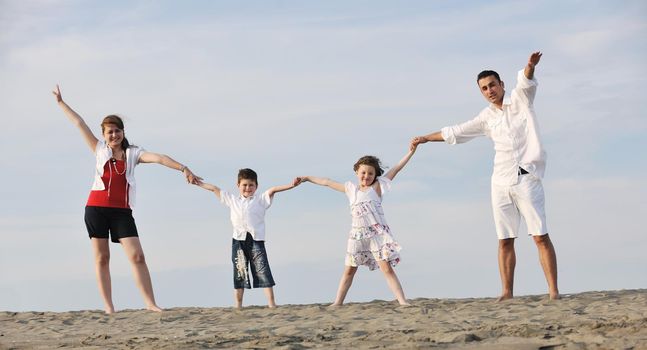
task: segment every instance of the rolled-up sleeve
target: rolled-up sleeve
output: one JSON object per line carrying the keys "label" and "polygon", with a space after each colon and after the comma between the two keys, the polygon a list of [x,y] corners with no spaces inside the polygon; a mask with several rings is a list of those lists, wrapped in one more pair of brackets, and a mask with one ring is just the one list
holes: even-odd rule
{"label": "rolled-up sleeve", "polygon": [[445,127],[441,129],[442,136],[446,143],[451,144],[458,144],[467,142],[476,137],[483,136],[485,135],[485,131],[484,124],[479,115],[473,119],[463,123],[452,126]]}
{"label": "rolled-up sleeve", "polygon": [[533,79],[528,79],[525,75],[524,70],[520,70],[517,75],[517,85],[511,94],[513,101],[515,98],[523,100],[525,104],[529,105],[533,104],[538,84],[537,80],[533,75]]}

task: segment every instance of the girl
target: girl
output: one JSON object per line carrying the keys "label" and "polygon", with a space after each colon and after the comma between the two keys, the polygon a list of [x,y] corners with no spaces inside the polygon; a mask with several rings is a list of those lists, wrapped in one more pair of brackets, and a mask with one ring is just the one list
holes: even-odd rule
{"label": "girl", "polygon": [[304,176],[297,179],[301,182],[309,181],[315,184],[329,187],[334,190],[345,193],[349,200],[352,219],[352,226],[348,242],[345,263],[345,268],[338,289],[335,301],[331,306],[338,306],[342,305],[359,265],[366,265],[371,270],[378,268],[382,271],[390,288],[400,305],[410,305],[406,299],[401,285],[393,268],[400,261],[399,252],[401,248],[392,236],[390,228],[386,222],[381,204],[382,196],[391,189],[391,181],[408,162],[415,152],[416,148],[412,143],[409,151],[399,163],[382,176],[383,170],[379,159],[373,156],[364,156],[357,161],[353,168],[359,181],[357,185],[349,181],[343,184],[324,178],[309,176]]}
{"label": "girl", "polygon": [[148,310],[160,312],[161,308],[156,305],[150,276],[131,209],[135,203],[135,188],[134,167],[140,163],[157,163],[181,172],[189,183],[195,183],[201,179],[196,176],[185,166],[165,155],[148,152],[136,146],[130,145],[124,134],[124,125],[120,117],[113,115],[106,116],[101,123],[103,140],[98,140],[83,119],[63,101],[58,84],[57,89],[53,92],[59,105],[72,123],[78,127],[87,145],[95,155],[96,159],[94,182],[85,209],[85,222],[93,248],[97,278],[100,293],[103,299],[105,313],[110,314],[115,311],[112,300],[109,264],[110,255],[108,238],[110,234],[112,242],[121,244],[131,264],[136,283],[142,294]]}

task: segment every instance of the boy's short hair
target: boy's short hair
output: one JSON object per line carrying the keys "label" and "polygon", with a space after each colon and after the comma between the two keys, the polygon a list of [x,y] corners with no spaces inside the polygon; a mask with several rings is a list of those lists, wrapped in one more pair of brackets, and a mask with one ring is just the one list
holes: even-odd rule
{"label": "boy's short hair", "polygon": [[257,174],[254,170],[247,168],[239,169],[237,183],[239,184],[242,179],[253,180],[256,185],[258,185]]}
{"label": "boy's short hair", "polygon": [[498,82],[502,82],[498,73],[492,70],[485,70],[481,72],[480,72],[477,77],[477,83],[482,79],[490,76],[494,76],[497,80]]}

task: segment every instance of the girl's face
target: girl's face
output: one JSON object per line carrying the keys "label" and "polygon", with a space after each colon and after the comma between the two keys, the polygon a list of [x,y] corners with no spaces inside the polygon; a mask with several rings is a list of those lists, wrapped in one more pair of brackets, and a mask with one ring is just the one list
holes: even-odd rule
{"label": "girl's face", "polygon": [[366,164],[361,164],[356,172],[357,177],[361,188],[369,187],[374,183],[375,177],[376,172],[374,167]]}
{"label": "girl's face", "polygon": [[103,131],[103,135],[106,142],[109,146],[114,149],[120,147],[122,142],[124,138],[124,131],[113,124],[106,124]]}

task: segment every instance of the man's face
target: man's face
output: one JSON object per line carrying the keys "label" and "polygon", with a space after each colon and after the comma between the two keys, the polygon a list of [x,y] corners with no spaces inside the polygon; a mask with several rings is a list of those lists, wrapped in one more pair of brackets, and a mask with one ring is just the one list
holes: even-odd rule
{"label": "man's face", "polygon": [[504,85],[502,81],[498,81],[494,75],[490,75],[477,81],[482,94],[489,102],[500,106],[502,104],[504,95],[505,93],[504,89]]}
{"label": "man's face", "polygon": [[257,188],[257,185],[255,181],[250,179],[241,179],[238,184],[238,188],[241,195],[246,198],[253,196]]}

